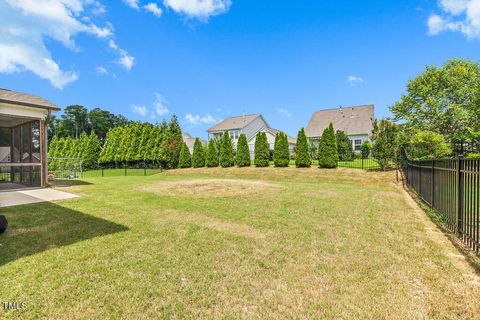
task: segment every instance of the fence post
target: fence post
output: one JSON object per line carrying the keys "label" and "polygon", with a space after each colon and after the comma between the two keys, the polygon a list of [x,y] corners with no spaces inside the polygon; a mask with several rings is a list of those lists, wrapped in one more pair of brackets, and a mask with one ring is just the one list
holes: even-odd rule
{"label": "fence post", "polygon": [[461,154],[458,158],[457,171],[457,206],[458,204],[457,211],[457,231],[458,235],[462,235],[463,233],[463,210],[464,188],[464,180],[462,171],[464,166],[464,162],[463,157]]}
{"label": "fence post", "polygon": [[127,175],[127,167],[124,167],[124,173],[126,177]]}
{"label": "fence post", "polygon": [[431,207],[434,208],[435,194],[434,196],[435,190],[435,159],[433,159],[432,162],[432,177],[431,182],[432,186],[431,193]]}
{"label": "fence post", "polygon": [[419,182],[418,180],[419,186],[419,193],[421,198],[423,198],[422,191],[422,164],[420,160],[415,161],[417,162],[419,174]]}
{"label": "fence post", "polygon": [[146,167],[144,167],[144,176],[146,176]]}
{"label": "fence post", "polygon": [[103,176],[103,166],[102,168],[102,178]]}
{"label": "fence post", "polygon": [[364,169],[364,157],[362,152],[362,169]]}

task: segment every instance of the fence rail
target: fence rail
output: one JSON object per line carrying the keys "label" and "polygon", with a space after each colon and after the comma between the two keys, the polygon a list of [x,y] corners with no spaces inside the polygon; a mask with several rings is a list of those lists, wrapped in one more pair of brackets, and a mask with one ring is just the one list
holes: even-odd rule
{"label": "fence rail", "polygon": [[407,185],[417,193],[421,198],[424,201],[434,209],[441,214],[450,229],[458,234],[468,246],[478,253],[480,249],[480,159],[465,159],[461,158],[453,159],[441,159],[417,161],[407,159],[404,152],[404,159],[402,166],[406,179]]}
{"label": "fence rail", "polygon": [[125,167],[122,168],[102,168],[94,170],[55,170],[49,171],[49,177],[52,179],[81,179],[85,178],[106,177],[131,176],[148,176],[163,172],[163,168],[147,168]]}

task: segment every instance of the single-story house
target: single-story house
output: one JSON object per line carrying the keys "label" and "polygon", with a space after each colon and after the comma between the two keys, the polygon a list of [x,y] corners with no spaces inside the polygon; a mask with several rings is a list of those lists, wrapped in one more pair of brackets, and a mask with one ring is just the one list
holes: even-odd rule
{"label": "single-story house", "polygon": [[310,141],[314,142],[319,141],[324,129],[328,127],[330,123],[332,123],[335,131],[339,130],[344,131],[352,142],[352,147],[355,152],[360,152],[360,147],[363,142],[371,140],[375,116],[374,115],[374,104],[370,105],[366,105],[349,107],[341,107],[334,109],[328,109],[316,111],[312,116],[305,130],[306,134]]}
{"label": "single-story house", "polygon": [[[258,132],[265,132],[270,146],[270,150],[274,149],[275,134],[280,131],[279,130],[271,128],[265,119],[262,114],[255,114],[251,115],[246,115],[227,118],[214,125],[214,126],[207,130],[209,140],[221,137],[227,130],[233,141],[234,147],[236,147],[240,134],[244,133],[246,136],[250,151],[251,158],[254,159],[254,153],[255,137]],[[287,135],[290,147],[291,154],[295,151],[296,143],[295,139]]]}
{"label": "single-story house", "polygon": [[[195,143],[196,138],[192,137],[189,133],[183,132],[182,135],[183,140],[187,145],[191,154],[193,154],[194,143]],[[200,139],[201,143],[205,146],[206,146],[206,141],[202,139]]]}
{"label": "single-story house", "polygon": [[0,89],[0,183],[2,183],[1,190],[5,190],[11,188],[18,188],[19,185],[33,187],[43,187],[47,185],[48,168],[47,167],[47,129],[46,118],[61,109],[56,105],[38,96],[4,89]]}

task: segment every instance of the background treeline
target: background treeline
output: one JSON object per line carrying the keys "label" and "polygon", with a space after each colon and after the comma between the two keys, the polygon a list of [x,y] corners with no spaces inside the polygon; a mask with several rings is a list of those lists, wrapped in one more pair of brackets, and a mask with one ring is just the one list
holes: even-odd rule
{"label": "background treeline", "polygon": [[177,117],[173,116],[169,122],[164,121],[157,124],[142,122],[128,122],[122,126],[116,126],[109,129],[102,144],[101,140],[93,130],[88,135],[83,131],[78,138],[54,136],[50,141],[49,150],[49,169],[53,171],[63,169],[74,166],[79,167],[79,160],[65,160],[60,158],[78,158],[82,160],[83,169],[94,169],[100,167],[149,167],[178,168],[180,151],[183,142],[181,129]]}
{"label": "background treeline", "polygon": [[147,166],[167,168],[177,168],[179,163],[180,150],[183,142],[181,129],[176,116],[173,116],[168,124],[165,120],[159,124],[153,124],[142,122],[133,122],[121,127],[116,127],[108,131],[104,144],[99,157],[99,163],[103,166],[108,166],[112,167],[121,166]]}
{"label": "background treeline", "polygon": [[[60,137],[54,136],[50,142],[48,153],[49,157],[48,165],[50,171],[63,170],[70,167],[75,167],[78,171],[80,168],[80,162],[71,158],[78,158],[82,160],[81,163],[82,167],[88,169],[93,169],[98,167],[98,161],[101,149],[100,142],[98,136],[93,132],[88,136],[84,131],[77,140],[70,137]],[[65,160],[65,158],[69,158],[72,160]]]}
{"label": "background treeline", "polygon": [[80,135],[85,132],[89,133],[93,131],[98,137],[102,144],[109,129],[119,126],[126,126],[130,121],[125,117],[121,115],[115,115],[108,111],[96,108],[89,111],[84,106],[76,105],[72,105],[65,108],[61,116],[60,117],[52,116],[48,119],[48,135],[50,142],[54,136],[63,137],[80,138]]}

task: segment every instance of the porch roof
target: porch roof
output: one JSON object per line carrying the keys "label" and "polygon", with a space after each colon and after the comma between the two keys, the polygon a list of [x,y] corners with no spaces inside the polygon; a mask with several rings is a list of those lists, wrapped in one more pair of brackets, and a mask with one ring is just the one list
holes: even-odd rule
{"label": "porch roof", "polygon": [[55,111],[59,111],[60,109],[59,107],[49,101],[45,99],[35,95],[18,92],[6,89],[0,89],[0,103],[4,103],[25,106],[29,107],[45,109]]}

